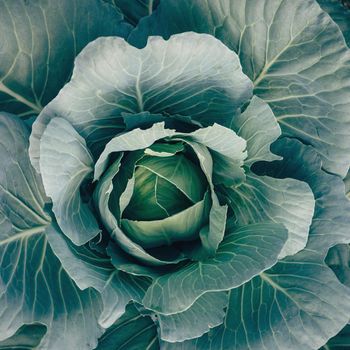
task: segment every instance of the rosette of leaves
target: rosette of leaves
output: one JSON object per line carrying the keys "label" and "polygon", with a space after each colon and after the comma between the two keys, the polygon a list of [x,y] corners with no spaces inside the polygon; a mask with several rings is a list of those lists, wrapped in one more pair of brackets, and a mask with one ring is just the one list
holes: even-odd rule
{"label": "rosette of leaves", "polygon": [[[339,243],[349,243],[350,206],[345,196],[342,178],[349,167],[349,52],[339,29],[314,1],[197,1],[161,1],[152,15],[142,20],[128,39],[137,46],[151,34],[162,34],[165,38],[150,36],[140,50],[118,37],[100,38],[88,45],[77,57],[71,79],[53,100],[42,109],[30,132],[22,121],[14,115],[2,113],[0,119],[0,151],[3,166],[0,170],[1,227],[0,254],[0,347],[19,346],[46,349],[273,349],[317,349],[343,328],[349,319],[350,305],[349,289],[341,283],[324,261],[330,247]],[[12,113],[20,107],[26,117],[31,99],[27,98],[10,105]],[[171,35],[188,29],[213,35],[190,33]],[[21,90],[11,92],[15,100]],[[6,95],[1,101],[7,110]]]}

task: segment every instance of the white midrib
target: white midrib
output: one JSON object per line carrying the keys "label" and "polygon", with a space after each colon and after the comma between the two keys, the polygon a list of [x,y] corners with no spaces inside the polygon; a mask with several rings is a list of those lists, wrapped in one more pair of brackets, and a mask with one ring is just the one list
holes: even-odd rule
{"label": "white midrib", "polygon": [[33,110],[34,112],[39,113],[41,112],[42,108],[35,104],[30,101],[17,93],[10,89],[1,82],[0,83],[0,91],[1,91],[17,100],[18,101],[24,104]]}
{"label": "white midrib", "polygon": [[303,309],[295,299],[290,295],[286,289],[279,285],[275,282],[263,272],[259,274],[260,278],[266,282],[273,288],[276,290],[280,291],[282,293],[294,303],[302,310]]}
{"label": "white midrib", "polygon": [[153,4],[154,0],[149,0],[148,7],[148,15],[151,15],[153,11]]}
{"label": "white midrib", "polygon": [[18,240],[22,240],[38,234],[40,234],[44,232],[47,226],[45,225],[41,225],[43,226],[39,226],[28,229],[21,232],[5,239],[4,240],[0,240],[0,247],[11,243]]}
{"label": "white midrib", "polygon": [[136,91],[136,97],[139,110],[139,112],[143,112],[144,108],[143,96],[141,90],[140,83],[142,67],[142,61],[140,64],[138,75],[136,79],[136,87],[135,85]]}
{"label": "white midrib", "polygon": [[270,62],[266,63],[259,75],[254,81],[254,87],[258,86],[259,84],[265,77],[268,72],[269,69],[273,66],[283,53],[289,49],[293,40],[292,38],[283,49],[273,58]]}

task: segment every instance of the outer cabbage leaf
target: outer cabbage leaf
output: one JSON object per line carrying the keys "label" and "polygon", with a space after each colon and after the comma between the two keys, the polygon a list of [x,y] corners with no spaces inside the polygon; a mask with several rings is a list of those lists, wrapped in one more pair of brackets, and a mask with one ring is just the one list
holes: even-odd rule
{"label": "outer cabbage leaf", "polygon": [[247,140],[248,159],[244,163],[250,167],[246,171],[246,181],[225,191],[231,202],[230,204],[240,225],[269,220],[281,223],[288,229],[289,238],[280,255],[280,259],[287,255],[292,255],[303,249],[307,242],[315,205],[314,196],[308,184],[294,179],[279,179],[263,176],[257,176],[250,169],[251,165],[258,161],[271,161],[282,158],[271,152],[270,147],[280,134],[280,129],[273,113],[268,105],[261,99],[254,97],[245,111],[239,116],[232,120],[231,127],[238,135]]}
{"label": "outer cabbage leaf", "polygon": [[0,0],[0,41],[2,45],[0,53],[0,110],[11,112],[24,117],[39,113],[43,107],[56,96],[71,74],[74,58],[86,44],[100,36],[117,35],[126,36],[130,30],[130,26],[123,22],[121,14],[112,6],[100,0],[71,0],[49,1],[44,0],[28,1],[14,1]]}
{"label": "outer cabbage leaf", "polygon": [[0,350],[33,350],[38,349],[38,346],[46,332],[46,327],[42,325],[36,324],[31,325],[25,325],[20,328],[13,336],[7,339],[0,342]]}
{"label": "outer cabbage leaf", "polygon": [[[340,244],[330,249],[326,258],[326,262],[331,268],[335,273],[340,281],[348,287],[350,287],[350,246],[347,244]],[[327,344],[321,350],[347,350],[350,346],[350,325],[348,324],[333,338],[329,340]]]}
{"label": "outer cabbage leaf", "polygon": [[225,292],[215,292],[211,293],[207,293],[202,296],[187,310],[181,313],[170,315],[158,315],[160,338],[165,341],[174,342],[181,342],[189,339],[196,338],[201,336],[212,328],[219,325],[223,322],[225,315],[225,309],[228,303],[228,294]]}
{"label": "outer cabbage leaf", "polygon": [[86,243],[95,237],[101,231],[94,214],[89,206],[89,203],[84,203],[81,197],[80,187],[85,180],[92,180],[94,161],[88,149],[84,140],[65,119],[59,118],[55,118],[50,123],[46,129],[41,140],[40,151],[41,156],[40,161],[40,168],[43,182],[46,194],[52,199],[55,216],[58,223],[63,232],[76,244],[81,245]]}
{"label": "outer cabbage leaf", "polygon": [[264,272],[239,288],[232,289],[230,293],[230,302],[224,324],[198,339],[173,345],[167,342],[161,348],[167,350],[194,349],[202,350],[245,349],[257,350],[264,349],[274,349],[278,350],[295,349],[312,350],[320,347],[346,324],[350,310],[350,300],[349,289],[340,283],[330,269],[324,264],[322,256],[309,254],[311,252],[303,251],[292,258],[288,258],[278,263],[270,270]]}
{"label": "outer cabbage leaf", "polygon": [[125,307],[131,300],[139,302],[143,299],[145,292],[149,285],[149,281],[145,278],[126,274],[115,269],[111,263],[109,257],[96,252],[90,249],[89,245],[81,246],[74,245],[70,240],[65,237],[56,224],[52,224],[47,230],[47,234],[48,240],[55,254],[61,262],[63,267],[78,286],[82,290],[92,287],[98,291],[101,295],[103,304],[103,309],[98,319],[99,323],[103,328],[107,328],[113,324],[125,311]]}
{"label": "outer cabbage leaf", "polygon": [[136,277],[129,274],[125,274],[116,270],[110,277],[106,284],[106,285],[101,294],[103,299],[104,307],[103,311],[99,319],[99,323],[105,328],[110,326],[124,314],[126,304],[132,300],[137,302],[141,302],[149,285],[148,281],[141,277]]}
{"label": "outer cabbage leaf", "polygon": [[255,223],[262,221],[271,220],[278,223],[282,223],[288,230],[289,236],[288,240],[279,257],[282,258],[287,255],[293,255],[305,247],[308,239],[309,230],[314,212],[315,201],[312,191],[307,183],[293,179],[277,179],[266,176],[256,176],[253,172],[247,175],[247,181],[235,188],[227,190],[226,194],[230,200],[230,204],[240,225]]}
{"label": "outer cabbage leaf", "polygon": [[175,314],[187,310],[203,294],[210,291],[225,291],[239,286],[262,271],[272,266],[277,262],[277,258],[287,238],[287,231],[282,225],[266,223],[242,226],[226,234],[217,251],[215,257],[195,262],[190,262],[177,270],[154,279],[142,302],[145,307],[165,315]]}
{"label": "outer cabbage leaf", "polygon": [[194,31],[213,35],[238,54],[243,70],[255,84],[254,93],[269,103],[282,129],[283,135],[297,138],[315,147],[321,156],[325,167],[329,171],[345,177],[350,161],[350,119],[348,111],[350,107],[350,54],[339,28],[314,0],[192,0],[163,0],[152,15],[143,19],[129,37],[130,42],[140,47],[145,45],[146,39],[149,35],[161,35],[166,38],[175,33]]}
{"label": "outer cabbage leaf", "polygon": [[113,349],[124,350],[159,350],[159,343],[156,325],[149,316],[142,315],[134,305],[131,304],[127,306],[125,314],[121,317],[110,327],[106,331],[100,339],[96,350],[109,350]]}
{"label": "outer cabbage leaf", "polygon": [[275,116],[268,104],[256,96],[253,96],[249,104],[243,113],[233,118],[230,125],[231,129],[239,136],[246,141],[247,156],[244,162],[244,165],[249,167],[257,161],[271,161],[280,159],[280,157],[271,152],[270,148],[272,143],[277,140],[281,134],[281,130]]}
{"label": "outer cabbage leaf", "polygon": [[342,0],[317,0],[323,10],[327,12],[338,25],[343,33],[348,46],[350,46],[350,9],[346,7],[342,4]]}
{"label": "outer cabbage leaf", "polygon": [[319,156],[311,146],[304,146],[298,140],[283,139],[274,143],[272,150],[277,154],[283,156],[283,160],[274,162],[267,164],[260,164],[256,166],[255,171],[261,175],[265,174],[270,176],[284,178],[291,176],[301,181],[308,183],[314,195],[316,203],[315,208],[314,217],[310,228],[309,237],[306,248],[322,254],[326,256],[329,248],[337,244],[350,242],[350,233],[349,229],[350,215],[350,202],[346,197],[344,191],[344,182],[337,176],[331,175],[322,170],[322,162]]}
{"label": "outer cabbage leaf", "polygon": [[252,83],[242,72],[237,55],[212,36],[193,33],[185,33],[172,37],[168,42],[158,37],[150,38],[146,47],[140,50],[130,45],[118,37],[100,38],[87,46],[77,58],[71,81],[63,88],[58,96],[44,110],[34,124],[31,139],[31,159],[34,166],[38,170],[39,141],[46,126],[53,117],[60,116],[70,121],[80,135],[84,137],[93,154],[100,153],[107,141],[124,129],[121,113],[134,114],[145,111],[174,115],[188,116],[205,124],[224,123],[234,115],[237,109],[252,96]]}
{"label": "outer cabbage leaf", "polygon": [[50,224],[50,219],[44,211],[45,199],[44,192],[39,178],[30,164],[28,153],[28,140],[29,134],[24,123],[12,115],[0,114],[0,155],[1,159],[0,178],[0,316],[0,339],[5,339],[12,336],[23,324],[40,323],[47,326],[47,331],[40,344],[40,349],[48,350],[71,349],[92,349],[97,343],[97,338],[103,333],[97,322],[97,318],[101,311],[101,300],[95,291],[91,289],[81,291],[68,276],[48,243],[45,232]]}

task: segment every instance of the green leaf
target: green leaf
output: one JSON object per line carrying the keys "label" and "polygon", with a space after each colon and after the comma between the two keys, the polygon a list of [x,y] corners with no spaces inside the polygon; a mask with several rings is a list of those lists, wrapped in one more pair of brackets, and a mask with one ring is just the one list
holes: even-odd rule
{"label": "green leaf", "polygon": [[106,285],[101,294],[104,306],[103,311],[99,319],[99,324],[105,328],[110,327],[125,311],[125,306],[132,300],[141,303],[142,300],[149,285],[149,281],[143,277],[139,277],[124,273],[116,270],[110,277],[107,282]]}
{"label": "green leaf", "polygon": [[140,302],[144,296],[145,292],[149,285],[149,281],[144,278],[125,274],[116,270],[108,257],[91,250],[88,245],[82,246],[75,246],[69,239],[65,238],[63,234],[54,222],[47,230],[47,234],[48,240],[53,251],[61,263],[65,270],[78,286],[82,290],[92,287],[96,289],[101,295],[103,304],[103,308],[98,321],[103,328],[107,328],[115,322],[125,311],[125,307],[131,300]]}
{"label": "green leaf", "polygon": [[91,249],[88,244],[77,246],[68,238],[63,234],[56,222],[52,222],[46,231],[46,235],[51,248],[56,256],[60,261],[65,270],[81,290],[92,287],[101,292],[104,288],[108,279],[115,269],[111,264],[108,256],[105,256]]}
{"label": "green leaf", "polygon": [[211,199],[212,203],[209,215],[209,221],[208,226],[203,228],[200,233],[200,238],[203,250],[203,256],[213,256],[217,250],[219,243],[223,240],[226,225],[227,215],[227,206],[221,206],[217,197],[214,187],[212,178],[213,174],[213,163],[211,155],[208,149],[203,145],[191,140],[191,138],[182,137],[183,141],[191,147],[196,155],[200,164],[200,166],[207,179],[210,189]]}
{"label": "green leaf", "polygon": [[100,0],[72,0],[50,1],[43,0],[29,1],[14,1],[0,0],[0,40],[2,47],[0,54],[0,110],[16,113],[23,117],[38,114],[47,103],[54,98],[69,78],[72,70],[75,56],[91,41],[101,36],[117,35],[126,36],[130,30],[130,26],[123,22],[121,14],[112,6]]}
{"label": "green leaf", "polygon": [[20,328],[13,336],[3,341],[0,341],[0,350],[33,350],[37,349],[42,339],[46,332],[46,327],[42,325],[36,324],[31,325],[25,325]]}
{"label": "green leaf", "polygon": [[175,347],[167,346],[161,347],[167,350],[190,349],[197,350],[248,349],[256,350],[265,349],[296,349],[311,350],[319,348],[331,337],[335,335],[348,321],[350,309],[350,298],[349,289],[341,284],[329,268],[325,265],[321,256],[313,256],[309,252],[303,251],[291,259],[287,259],[280,262],[271,269],[261,274],[239,288],[230,291],[230,301],[224,323],[209,333],[194,341],[190,341],[180,344],[184,347]]}
{"label": "green leaf", "polygon": [[230,205],[234,212],[238,225],[245,225],[269,220],[282,224],[287,228],[289,237],[279,256],[280,259],[288,255],[294,255],[305,247],[308,239],[309,231],[314,212],[315,203],[314,196],[310,187],[307,183],[297,180],[289,178],[283,179],[278,179],[266,176],[258,176],[251,172],[248,172],[246,182],[235,188],[227,189],[225,192],[230,201]]}
{"label": "green leaf", "polygon": [[121,11],[123,14],[125,19],[132,24],[136,25],[142,17],[152,14],[153,10],[159,5],[160,0],[111,0]]}
{"label": "green leaf", "polygon": [[160,157],[145,157],[138,162],[138,166],[145,168],[172,184],[194,203],[196,203],[204,198],[203,196],[207,188],[207,182],[205,177],[199,168],[192,162],[183,155],[176,155],[164,159]]}
{"label": "green leaf", "polygon": [[124,350],[158,350],[159,348],[157,330],[156,326],[150,317],[140,314],[137,309],[132,303],[126,309],[125,314],[121,317],[110,327],[106,331],[100,339],[96,350],[109,350],[113,349]]}
{"label": "green leaf", "polygon": [[157,277],[166,271],[161,268],[167,269],[167,265],[159,267],[155,268],[152,266],[148,266],[140,263],[130,258],[130,256],[121,249],[117,243],[110,241],[107,248],[107,254],[111,257],[111,262],[115,267],[116,269],[132,275],[139,276],[143,276],[151,278]]}
{"label": "green leaf", "polygon": [[306,146],[297,140],[283,139],[274,143],[272,147],[273,152],[283,157],[283,160],[260,165],[254,169],[259,175],[265,175],[282,178],[287,178],[292,177],[298,180],[308,183],[314,195],[315,203],[314,217],[310,228],[308,242],[306,247],[325,256],[329,248],[337,244],[350,242],[350,233],[349,229],[350,215],[350,202],[346,197],[344,191],[344,182],[337,176],[331,175],[324,171],[322,167],[322,161],[317,153],[311,146]]}
{"label": "green leaf", "polygon": [[[257,176],[248,169],[246,176],[246,181],[230,189],[224,190],[231,202],[230,205],[234,212],[239,224],[246,224],[269,220],[281,223],[288,229],[289,238],[281,253],[280,259],[287,255],[292,255],[304,248],[306,244],[313,215],[315,202],[313,194],[310,188],[306,183],[292,179],[276,179],[271,177]],[[247,141],[248,156],[244,164],[250,167],[257,161],[273,161],[281,158],[271,152],[270,145],[279,137],[281,132],[276,119],[267,103],[259,98],[254,96],[247,108],[243,113],[232,120],[231,128]],[[289,176],[293,177],[292,171]]]}
{"label": "green leaf", "polygon": [[94,155],[100,153],[107,141],[124,129],[124,123],[121,117],[122,113],[136,114],[145,111],[155,114],[164,114],[186,116],[205,124],[220,123],[227,123],[241,106],[252,96],[252,84],[242,72],[237,55],[212,36],[187,33],[172,37],[168,42],[158,37],[150,38],[146,48],[139,50],[117,37],[100,38],[87,46],[77,58],[72,79],[60,92],[59,96],[46,107],[34,124],[31,140],[31,158],[36,169],[39,155],[38,143],[44,130],[51,118],[58,115],[71,122],[74,127],[86,140],[89,147]]}
{"label": "green leaf", "polygon": [[259,98],[254,96],[247,108],[242,114],[232,119],[231,128],[242,138],[247,141],[247,153],[248,155],[244,162],[245,165],[250,166],[257,161],[271,161],[281,159],[277,155],[273,154],[270,149],[271,144],[278,139],[281,134],[281,131],[276,119],[269,105]]}
{"label": "green leaf", "polygon": [[191,262],[175,271],[155,279],[146,294],[143,303],[145,307],[165,315],[174,314],[184,311],[191,307],[200,296],[207,292],[214,291],[222,291],[237,287],[257,274],[275,264],[278,256],[287,238],[287,232],[282,225],[266,223],[242,226],[226,234],[214,258],[196,262]]}
{"label": "green leaf", "polygon": [[144,248],[150,248],[165,245],[171,246],[171,244],[177,241],[188,241],[195,240],[198,236],[200,229],[208,222],[210,206],[210,197],[208,192],[201,201],[178,213],[160,220],[142,220],[121,219],[121,226],[127,236]]}
{"label": "green leaf", "polygon": [[[174,185],[145,168],[137,166],[134,178],[129,181],[125,191],[122,195],[120,201],[123,201],[123,208],[121,207],[122,217],[132,220],[147,221],[164,219],[179,212],[188,207],[192,204],[187,197],[174,186]],[[124,213],[122,211],[125,206]]]}
{"label": "green leaf", "polygon": [[160,35],[166,38],[177,33],[191,31],[212,34],[239,55],[243,70],[255,84],[254,93],[270,105],[282,129],[283,135],[299,139],[315,147],[321,156],[326,170],[345,177],[350,161],[350,91],[349,87],[350,71],[350,55],[342,34],[339,28],[314,0],[277,0],[272,2],[268,0],[220,0],[214,1],[192,0],[163,0],[151,16],[144,18],[127,40],[139,47],[145,46],[147,36]]}
{"label": "green leaf", "polygon": [[43,134],[40,145],[40,169],[46,193],[52,199],[53,205],[53,210],[57,221],[64,234],[72,240],[76,245],[83,245],[95,237],[101,231],[94,214],[90,208],[88,203],[84,203],[81,197],[80,188],[84,181],[92,178],[94,162],[92,157],[86,146],[85,140],[78,134],[69,122],[61,118],[53,118]]}
{"label": "green leaf", "polygon": [[172,315],[164,315],[160,314],[158,317],[160,333],[160,336],[162,340],[170,342],[182,342],[188,339],[196,338],[201,336],[212,328],[222,324],[225,314],[224,310],[227,306],[228,300],[228,294],[225,292],[215,292],[213,293],[207,293],[202,296],[187,310],[181,313]]}
{"label": "green leaf", "polygon": [[317,0],[323,10],[327,12],[338,25],[343,33],[348,46],[350,46],[350,12],[349,8],[342,4],[342,2],[347,2],[340,0]]}
{"label": "green leaf", "polygon": [[103,333],[97,322],[98,315],[101,311],[101,301],[97,293],[91,289],[81,291],[68,276],[48,243],[45,232],[50,223],[50,219],[44,210],[46,200],[39,177],[30,164],[28,153],[28,141],[29,133],[24,124],[17,117],[2,113],[0,117],[0,155],[1,159],[0,176],[0,311],[1,318],[0,327],[0,340],[10,337],[24,324],[39,323],[47,327],[47,331],[40,345],[40,349],[48,350],[73,349],[89,350],[97,344],[97,338]]}
{"label": "green leaf", "polygon": [[[133,179],[134,183],[129,182],[132,195],[122,216],[131,220],[148,221],[164,219],[181,212],[197,202],[202,200],[208,186],[204,175],[198,166],[188,159],[182,154],[165,157],[147,156],[140,159],[137,163]],[[145,154],[150,153],[145,150]],[[130,198],[128,193],[126,198]],[[161,144],[153,144],[156,146]]]}

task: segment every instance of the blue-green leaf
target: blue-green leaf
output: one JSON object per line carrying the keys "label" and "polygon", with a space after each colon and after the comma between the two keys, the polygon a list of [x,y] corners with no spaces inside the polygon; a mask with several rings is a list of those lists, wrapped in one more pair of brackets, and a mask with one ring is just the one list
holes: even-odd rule
{"label": "blue-green leaf", "polygon": [[340,283],[330,269],[324,264],[322,256],[314,256],[309,252],[303,251],[291,259],[284,260],[275,265],[271,270],[264,272],[239,288],[232,289],[230,293],[230,300],[224,324],[198,339],[181,343],[177,347],[169,343],[165,343],[162,349],[171,350],[190,349],[197,350],[252,349],[250,350],[271,349],[278,350],[293,349],[314,350],[325,344],[327,340],[341,330],[348,321],[350,309],[350,298],[349,289]]}
{"label": "blue-green leaf", "polygon": [[232,119],[231,127],[237,134],[247,142],[247,158],[244,162],[245,165],[250,166],[258,161],[272,161],[281,158],[271,152],[270,147],[273,142],[282,134],[276,118],[268,104],[259,98],[254,96],[251,101],[246,110],[241,114]]}
{"label": "blue-green leaf", "polygon": [[[321,0],[317,0],[323,10],[327,12],[338,25],[343,33],[348,46],[350,46],[350,9],[343,4],[342,5],[342,0]],[[343,0],[345,2],[348,0]]]}
{"label": "blue-green leaf", "polygon": [[152,15],[143,19],[129,37],[130,42],[140,47],[144,45],[149,35],[161,35],[166,38],[173,34],[189,31],[212,34],[239,55],[243,70],[255,84],[254,93],[270,105],[282,129],[283,135],[297,138],[315,147],[321,156],[325,167],[329,171],[345,177],[350,161],[350,117],[348,112],[350,107],[350,53],[339,28],[319,6],[315,0],[219,0],[215,1],[201,0],[163,0]]}
{"label": "blue-green leaf", "polygon": [[65,270],[81,290],[82,290],[92,287],[101,292],[104,288],[108,279],[115,269],[111,264],[109,258],[91,249],[88,244],[81,246],[74,245],[61,231],[56,222],[52,222],[52,224],[47,228],[46,233],[49,243],[54,253],[61,262],[62,265]]}
{"label": "blue-green leaf", "polygon": [[[327,256],[326,261],[327,265],[331,268],[336,275],[339,281],[348,287],[350,287],[350,246],[347,244],[340,244],[330,249]],[[348,324],[334,337],[328,341],[328,343],[321,350],[347,350],[350,346],[350,325]]]}
{"label": "blue-green leaf", "polygon": [[191,138],[185,138],[181,138],[192,148],[198,159],[201,168],[206,177],[210,187],[211,197],[211,208],[209,214],[209,222],[207,226],[204,226],[200,232],[200,238],[203,250],[203,256],[213,256],[224,236],[226,226],[227,214],[227,205],[220,205],[219,201],[216,194],[212,178],[213,176],[213,162],[212,157],[208,149],[203,145],[191,140]]}
{"label": "blue-green leaf", "polygon": [[288,230],[288,239],[280,254],[279,258],[283,258],[287,255],[294,255],[305,247],[308,239],[309,231],[314,212],[315,203],[314,196],[308,184],[304,182],[290,178],[282,179],[278,179],[266,176],[258,176],[251,172],[247,175],[246,182],[237,187],[225,190],[230,201],[230,205],[234,212],[239,225],[261,222],[268,220],[283,224]]}
{"label": "blue-green leaf", "polygon": [[99,319],[99,324],[106,328],[110,327],[125,311],[125,306],[132,300],[141,303],[142,300],[149,285],[149,281],[143,277],[139,277],[124,273],[116,270],[113,274],[111,274],[101,294],[104,306],[103,311]]}
{"label": "blue-green leaf", "polygon": [[0,54],[0,110],[16,113],[23,117],[28,117],[33,114],[38,114],[47,103],[54,98],[70,76],[75,56],[83,49],[86,44],[100,36],[119,35],[125,37],[132,27],[123,22],[121,14],[111,5],[105,3],[101,0],[71,0],[49,1],[44,0],[28,1],[14,1],[0,0],[0,40],[2,47]]}
{"label": "blue-green leaf", "polygon": [[257,166],[255,170],[260,174],[265,174],[269,176],[284,178],[292,177],[298,180],[308,183],[314,195],[315,201],[315,206],[314,217],[310,229],[308,242],[306,247],[311,250],[321,253],[325,256],[329,248],[337,244],[350,242],[350,232],[349,228],[350,216],[350,202],[345,195],[343,181],[338,176],[330,175],[322,169],[322,161],[316,151],[310,146],[306,146],[297,140],[285,139],[281,139],[272,146],[272,150],[277,154],[283,157],[283,160]]}
{"label": "blue-green leaf", "polygon": [[219,325],[223,322],[228,301],[228,293],[224,292],[214,292],[210,293],[207,293],[202,296],[187,310],[178,314],[168,315],[159,314],[158,318],[160,334],[160,338],[165,341],[172,342],[182,342],[186,340],[199,337],[213,328]]}
{"label": "blue-green leaf", "polygon": [[88,203],[84,203],[81,197],[80,187],[84,181],[92,177],[94,162],[92,157],[86,146],[85,140],[79,135],[67,120],[60,118],[54,118],[49,124],[45,131],[41,140],[40,149],[40,169],[46,194],[52,199],[53,205],[53,210],[57,221],[64,234],[72,240],[76,245],[83,245],[92,239],[101,231],[96,220],[95,215],[91,210]]}
{"label": "blue-green leaf", "polygon": [[34,124],[31,140],[31,159],[36,169],[39,153],[39,141],[43,132],[51,118],[58,115],[68,120],[85,139],[93,154],[99,153],[107,142],[125,127],[120,114],[127,113],[134,114],[145,111],[155,114],[163,113],[190,117],[205,124],[220,123],[227,123],[241,106],[252,96],[252,83],[242,72],[237,55],[220,42],[211,36],[192,33],[177,35],[166,41],[158,37],[150,38],[146,47],[140,50],[130,45],[120,38],[114,37],[98,39],[86,47],[76,60],[72,80],[63,88],[58,96],[44,110]]}
{"label": "blue-green leaf", "polygon": [[148,290],[142,304],[147,308],[166,315],[179,313],[190,308],[200,296],[209,291],[223,291],[239,286],[262,271],[274,265],[281,250],[287,238],[287,231],[282,225],[269,223],[262,223],[238,227],[234,232],[228,232],[219,247],[215,257],[196,262],[191,262],[175,271],[156,278]]}
{"label": "blue-green leaf", "polygon": [[25,325],[20,328],[13,336],[7,339],[0,342],[0,350],[33,350],[37,349],[42,339],[46,332],[46,327],[42,325],[36,324],[30,325]]}
{"label": "blue-green leaf", "polygon": [[144,296],[145,292],[149,285],[149,281],[144,278],[126,274],[117,270],[111,263],[109,257],[98,253],[90,249],[89,245],[81,246],[75,246],[69,239],[65,238],[63,234],[59,229],[56,224],[53,223],[47,230],[47,234],[48,240],[53,251],[61,263],[65,270],[78,286],[82,290],[92,287],[96,289],[101,294],[103,305],[102,313],[99,316],[99,323],[103,328],[107,328],[117,320],[125,311],[125,307],[131,300],[140,302]]}
{"label": "blue-green leaf", "polygon": [[39,177],[30,164],[28,153],[28,140],[29,134],[24,123],[12,115],[0,114],[0,156],[2,165],[0,169],[0,313],[1,317],[0,328],[0,340],[10,337],[24,324],[39,323],[47,326],[47,331],[40,344],[40,349],[45,350],[75,349],[88,350],[97,345],[97,338],[102,334],[102,330],[97,321],[101,308],[100,298],[94,290],[88,289],[82,292],[69,277],[50,247],[45,233],[50,223],[50,217],[45,213],[44,208],[46,200]]}
{"label": "blue-green leaf", "polygon": [[159,344],[157,330],[156,326],[150,317],[142,315],[132,303],[126,309],[125,314],[121,317],[110,327],[106,331],[100,339],[96,350],[109,350],[113,349],[124,350],[159,350]]}
{"label": "blue-green leaf", "polygon": [[[277,121],[270,108],[264,101],[257,97],[253,97],[252,101],[244,112],[232,120],[231,128],[247,141],[248,156],[244,164],[250,167],[247,171],[246,181],[225,191],[231,203],[231,207],[234,211],[239,224],[245,224],[269,220],[281,223],[288,229],[289,238],[281,253],[280,258],[289,255],[293,255],[305,247],[308,237],[315,204],[313,193],[307,183],[292,179],[279,179],[263,176],[256,176],[250,169],[255,162],[260,161],[273,161],[281,158],[271,152],[270,145],[280,136],[280,130]],[[293,172],[289,175],[293,178]]]}

